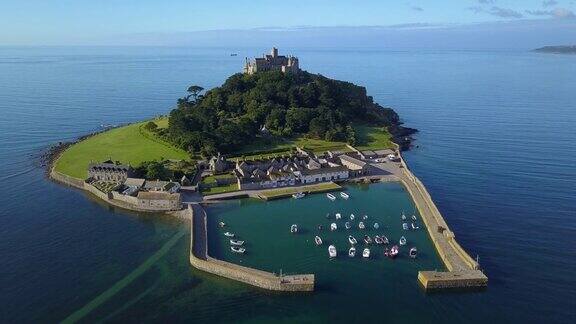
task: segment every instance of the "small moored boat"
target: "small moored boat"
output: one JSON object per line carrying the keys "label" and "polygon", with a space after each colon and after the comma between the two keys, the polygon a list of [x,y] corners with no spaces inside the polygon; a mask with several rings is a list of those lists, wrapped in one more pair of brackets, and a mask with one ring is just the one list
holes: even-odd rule
{"label": "small moored boat", "polygon": [[290,232],[294,234],[296,234],[298,232],[298,228],[297,224],[292,224],[290,228]]}
{"label": "small moored boat", "polygon": [[338,219],[336,220],[341,219],[341,214],[340,213],[336,213],[335,215],[335,219]]}
{"label": "small moored boat", "polygon": [[337,230],[337,224],[335,223],[331,223],[330,228],[331,231],[333,231]]}
{"label": "small moored boat", "polygon": [[244,241],[241,240],[231,239],[229,241],[231,245],[233,245],[240,246],[244,244]]}
{"label": "small moored boat", "polygon": [[315,236],[315,240],[314,238],[316,245],[322,245],[322,240],[319,236]]}
{"label": "small moored boat", "polygon": [[350,214],[350,220],[354,220],[355,219],[355,215],[354,214]]}
{"label": "small moored boat", "polygon": [[399,241],[399,244],[402,245],[406,245],[406,241],[407,242],[405,237],[403,236],[402,236]]}
{"label": "small moored boat", "polygon": [[328,248],[329,256],[331,258],[335,258],[337,255],[337,251],[335,246],[334,245],[330,245]]}
{"label": "small moored boat", "polygon": [[363,251],[362,256],[365,258],[369,258],[370,256],[370,250],[369,248],[365,248]]}
{"label": "small moored boat", "polygon": [[416,247],[412,247],[409,251],[409,256],[412,258],[416,258],[417,256],[417,249]]}
{"label": "small moored boat", "polygon": [[411,218],[412,218],[412,220],[416,221],[417,219],[416,215],[414,213]]}
{"label": "small moored boat", "polygon": [[349,257],[355,257],[356,252],[356,248],[353,246],[351,247],[350,248],[348,253]]}
{"label": "small moored boat", "polygon": [[227,225],[225,223],[221,221],[220,223],[219,221],[219,225],[220,227],[224,227]]}
{"label": "small moored boat", "polygon": [[365,220],[369,219],[368,218],[368,215],[363,215],[362,219]]}
{"label": "small moored boat", "polygon": [[383,242],[382,238],[378,235],[377,234],[374,238],[374,242],[377,244],[383,244]]}
{"label": "small moored boat", "polygon": [[350,197],[347,193],[343,192],[340,192],[340,196],[344,199],[348,199]]}
{"label": "small moored boat", "polygon": [[404,212],[402,212],[401,217],[401,218],[403,221],[406,220],[406,214],[405,216]]}
{"label": "small moored boat", "polygon": [[365,226],[363,222],[361,220],[358,225],[359,229],[365,229]]}
{"label": "small moored boat", "polygon": [[409,228],[407,223],[403,223],[402,226],[403,230],[408,230]]}
{"label": "small moored boat", "polygon": [[318,230],[323,230],[323,226],[321,224],[317,226]]}
{"label": "small moored boat", "polygon": [[399,251],[399,250],[398,246],[394,245],[390,250],[386,249],[385,251],[385,255],[390,258],[394,258],[398,255]]}
{"label": "small moored boat", "polygon": [[243,254],[246,250],[245,248],[237,246],[232,246],[230,247],[232,252],[237,253]]}
{"label": "small moored boat", "polygon": [[329,219],[330,217],[330,213],[327,213],[325,217],[327,218],[325,219]]}
{"label": "small moored boat", "polygon": [[354,245],[358,243],[357,242],[356,238],[351,235],[347,237],[349,238],[348,239],[350,243],[350,244]]}
{"label": "small moored boat", "polygon": [[387,237],[383,235],[382,234],[382,238],[381,236],[383,244],[389,244],[389,241]]}
{"label": "small moored boat", "polygon": [[223,234],[227,237],[234,237],[235,235],[235,234],[230,232],[226,232]]}
{"label": "small moored boat", "polygon": [[375,228],[373,229],[379,229],[379,224],[378,223],[374,223],[373,227]]}
{"label": "small moored boat", "polygon": [[305,193],[301,192],[299,192],[294,194],[291,196],[295,199],[300,199],[305,197]]}
{"label": "small moored boat", "polygon": [[336,200],[336,198],[333,194],[329,193],[326,194],[326,195],[329,200],[334,201]]}
{"label": "small moored boat", "polygon": [[351,226],[350,222],[345,222],[345,227],[346,229],[350,229],[351,227]]}
{"label": "small moored boat", "polygon": [[366,235],[364,237],[364,242],[367,244],[371,244],[372,242],[372,238],[370,236]]}
{"label": "small moored boat", "polygon": [[415,223],[411,223],[411,226],[413,230],[415,230],[419,229],[419,225],[418,227]]}

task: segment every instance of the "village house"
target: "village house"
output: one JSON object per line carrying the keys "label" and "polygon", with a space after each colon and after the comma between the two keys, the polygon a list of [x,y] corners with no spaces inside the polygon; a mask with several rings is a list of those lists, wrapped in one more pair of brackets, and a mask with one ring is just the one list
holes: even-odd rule
{"label": "village house", "polygon": [[224,172],[228,167],[228,163],[225,158],[218,153],[218,155],[211,158],[209,162],[209,169],[212,173],[216,174]]}
{"label": "village house", "polygon": [[355,176],[364,175],[368,173],[368,164],[365,162],[348,155],[341,155],[337,158],[339,158],[342,165],[348,168],[350,172],[350,176]]}
{"label": "village house", "polygon": [[116,164],[110,160],[104,162],[100,163],[90,163],[88,169],[88,178],[93,180],[100,181],[123,182],[134,173],[130,166]]}
{"label": "village house", "polygon": [[140,209],[151,210],[177,210],[181,209],[181,195],[178,193],[173,193],[154,191],[147,192],[145,191],[140,191],[137,196],[138,202],[138,206]]}
{"label": "village house", "polygon": [[314,169],[306,169],[294,172],[295,175],[302,184],[307,184],[319,182],[343,180],[349,178],[349,171],[347,167],[343,166],[338,166],[334,167],[330,167]]}

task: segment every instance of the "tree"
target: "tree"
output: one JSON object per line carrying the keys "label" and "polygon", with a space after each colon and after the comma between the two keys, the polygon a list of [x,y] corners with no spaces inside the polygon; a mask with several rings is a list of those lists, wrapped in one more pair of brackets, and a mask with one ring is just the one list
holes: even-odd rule
{"label": "tree", "polygon": [[191,96],[193,99],[193,103],[197,103],[199,94],[204,90],[204,88],[200,86],[196,85],[191,85],[186,91],[191,94],[188,96],[187,97],[188,102]]}

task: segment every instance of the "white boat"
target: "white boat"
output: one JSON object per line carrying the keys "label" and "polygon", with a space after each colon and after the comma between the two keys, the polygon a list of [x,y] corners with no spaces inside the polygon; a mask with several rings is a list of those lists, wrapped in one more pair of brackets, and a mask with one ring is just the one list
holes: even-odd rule
{"label": "white boat", "polygon": [[363,222],[361,220],[358,225],[359,229],[365,229],[365,226]]}
{"label": "white boat", "polygon": [[229,241],[231,245],[233,245],[240,246],[244,244],[244,241],[241,240],[231,239]]}
{"label": "white boat", "polygon": [[354,220],[355,219],[355,215],[354,214],[350,214],[350,220]]}
{"label": "white boat", "polygon": [[412,220],[416,221],[417,219],[416,215],[414,213],[411,218],[412,218]]}
{"label": "white boat", "polygon": [[290,232],[294,234],[296,234],[298,232],[298,228],[297,224],[292,224],[290,228]]}
{"label": "white boat", "polygon": [[345,227],[346,229],[350,229],[351,227],[351,226],[350,222],[346,221],[348,222],[345,222]]}
{"label": "white boat", "polygon": [[341,214],[340,213],[336,213],[335,216],[335,218],[338,219],[336,220],[341,219]]}
{"label": "white boat", "polygon": [[357,242],[356,238],[351,235],[348,238],[348,239],[350,243],[350,244],[354,245],[358,243]]}
{"label": "white boat", "polygon": [[304,197],[305,197],[305,193],[301,192],[299,192],[294,194],[291,196],[295,199],[300,199]]}
{"label": "white boat", "polygon": [[409,251],[409,256],[412,258],[416,258],[417,256],[417,249],[416,247],[412,247]]}
{"label": "white boat", "polygon": [[381,236],[383,244],[389,244],[389,241],[387,237],[383,235],[382,234],[382,238]]}
{"label": "white boat", "polygon": [[337,224],[335,223],[331,223],[330,228],[331,231],[333,231],[337,230]]}
{"label": "white boat", "polygon": [[347,193],[343,192],[340,192],[340,196],[344,199],[348,199],[350,197]]}
{"label": "white boat", "polygon": [[401,217],[402,220],[406,220],[406,216],[405,216],[404,212],[402,212]]}
{"label": "white boat", "polygon": [[406,245],[406,241],[407,242],[405,237],[403,236],[402,236],[399,241],[399,244],[402,245]]}
{"label": "white boat", "polygon": [[219,226],[221,227],[225,227],[227,225],[223,222],[219,222]]}
{"label": "white boat", "polygon": [[366,235],[364,237],[364,242],[367,244],[371,244],[372,242],[372,238],[370,236]]}
{"label": "white boat", "polygon": [[235,235],[235,234],[230,232],[226,232],[223,234],[227,237],[234,237]]}
{"label": "white boat", "polygon": [[398,246],[395,245],[389,250],[386,249],[384,253],[385,255],[386,256],[390,258],[394,258],[398,255],[399,251],[399,250]]}
{"label": "white boat", "polygon": [[328,250],[330,258],[335,258],[337,255],[337,251],[334,245],[330,245],[328,248]]}
{"label": "white boat", "polygon": [[407,223],[404,223],[402,224],[403,230],[408,230],[409,228]]}
{"label": "white boat", "polygon": [[243,254],[246,250],[245,248],[236,246],[231,246],[231,251],[235,253],[239,253]]}
{"label": "white boat", "polygon": [[328,199],[332,200],[330,201],[335,201],[336,199],[336,198],[333,194],[329,193],[326,194],[326,195]]}
{"label": "white boat", "polygon": [[368,215],[363,215],[362,219],[365,220],[369,219],[368,218]]}
{"label": "white boat", "polygon": [[365,248],[363,251],[362,256],[365,258],[370,258],[370,250],[369,248]]}
{"label": "white boat", "polygon": [[322,240],[319,236],[315,236],[315,240],[314,238],[316,245],[322,245]]}
{"label": "white boat", "polygon": [[373,229],[378,229],[379,228],[379,224],[378,223],[374,223],[373,227],[375,228]]}
{"label": "white boat", "polygon": [[349,257],[355,257],[356,252],[356,248],[353,246],[351,247],[350,248],[348,253]]}
{"label": "white boat", "polygon": [[378,235],[377,234],[374,238],[374,242],[377,244],[383,244],[383,239]]}
{"label": "white boat", "polygon": [[413,230],[415,230],[419,229],[419,226],[415,225],[415,223],[411,223],[411,226]]}

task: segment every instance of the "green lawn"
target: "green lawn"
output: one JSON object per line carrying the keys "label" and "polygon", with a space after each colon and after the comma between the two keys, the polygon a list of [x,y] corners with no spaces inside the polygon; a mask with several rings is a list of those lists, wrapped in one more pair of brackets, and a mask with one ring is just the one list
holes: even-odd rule
{"label": "green lawn", "polygon": [[[92,161],[97,162],[101,162],[108,159],[135,166],[144,161],[166,159],[185,160],[190,158],[188,153],[169,144],[156,137],[153,133],[146,131],[142,126],[149,121],[133,124],[104,132],[73,145],[66,150],[55,163],[55,170],[75,178],[83,179],[87,177],[87,166]],[[155,120],[158,124],[163,124],[166,118]]]}
{"label": "green lawn", "polygon": [[201,188],[201,193],[206,196],[216,194],[230,192],[239,190],[238,185],[237,183],[233,183],[228,185],[208,188]]}
{"label": "green lawn", "polygon": [[359,150],[373,150],[390,148],[394,148],[393,143],[392,145],[391,137],[387,130],[383,127],[370,126],[364,125],[354,125],[354,129],[356,133],[357,141],[357,145],[354,146]]}

